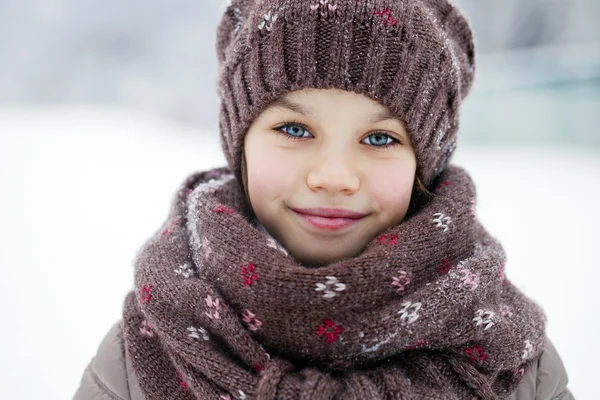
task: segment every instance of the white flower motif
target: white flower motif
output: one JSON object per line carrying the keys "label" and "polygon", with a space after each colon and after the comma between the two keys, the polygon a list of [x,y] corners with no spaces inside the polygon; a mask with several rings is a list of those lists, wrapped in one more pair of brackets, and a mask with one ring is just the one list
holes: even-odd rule
{"label": "white flower motif", "polygon": [[188,278],[191,276],[195,275],[195,273],[193,269],[186,263],[174,270],[174,272],[183,276],[186,278]]}
{"label": "white flower motif", "polygon": [[418,312],[423,304],[419,302],[413,303],[408,301],[402,303],[403,308],[397,313],[401,314],[400,318],[406,323],[410,324],[417,320],[419,316]]}
{"label": "white flower motif", "polygon": [[191,326],[187,328],[188,334],[188,336],[196,339],[200,339],[201,336],[203,340],[208,341],[209,337],[208,333],[205,329],[201,327],[198,328]]}
{"label": "white flower motif", "polygon": [[238,390],[238,392],[234,397],[233,399],[232,398],[229,394],[222,395],[220,396],[220,400],[231,400],[235,399],[238,400],[247,400],[248,397],[247,396],[242,390]]}
{"label": "white flower motif", "polygon": [[339,294],[335,292],[340,292],[346,290],[346,285],[342,283],[334,276],[326,276],[326,280],[325,283],[316,283],[316,291],[324,291],[323,298],[332,298]]}
{"label": "white flower motif", "polygon": [[530,357],[533,351],[533,345],[532,345],[530,340],[526,340],[524,341],[525,347],[521,357],[522,359],[526,359]]}
{"label": "white flower motif", "polygon": [[269,33],[272,29],[273,23],[277,20],[278,16],[277,14],[272,14],[272,11],[267,12],[269,13],[264,14],[263,19],[258,25],[258,29],[262,31],[265,27],[266,29]]}
{"label": "white flower motif", "polygon": [[242,22],[244,18],[240,9],[236,7],[236,8],[233,9],[233,14],[232,16],[234,20],[234,32],[238,32],[242,24]]}
{"label": "white flower motif", "polygon": [[280,251],[285,255],[286,255],[287,257],[288,253],[274,238],[270,237],[267,240],[267,246]]}
{"label": "white flower motif", "polygon": [[436,227],[438,227],[442,228],[445,233],[449,228],[449,224],[450,225],[452,221],[451,217],[447,216],[446,216],[442,213],[434,213],[433,215],[435,218],[431,221],[437,224]]}
{"label": "white flower motif", "polygon": [[476,322],[476,326],[484,325],[485,326],[484,331],[489,329],[490,328],[494,325],[493,319],[495,314],[491,311],[486,310],[482,309],[480,309],[476,311],[476,317],[472,320]]}

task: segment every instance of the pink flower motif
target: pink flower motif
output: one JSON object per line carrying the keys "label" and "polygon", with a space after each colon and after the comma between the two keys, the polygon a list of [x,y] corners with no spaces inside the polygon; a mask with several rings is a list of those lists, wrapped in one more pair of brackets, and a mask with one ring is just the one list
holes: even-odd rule
{"label": "pink flower motif", "polygon": [[328,15],[327,11],[331,12],[331,13],[335,12],[338,6],[337,4],[333,4],[329,3],[329,0],[319,0],[318,3],[309,5],[311,11],[317,11],[321,6],[321,10],[320,12],[321,16],[325,17]]}
{"label": "pink flower motif", "polygon": [[465,287],[470,291],[474,291],[478,287],[480,282],[479,277],[478,275],[466,269],[464,269],[459,271],[465,275],[461,278],[462,284],[461,282],[461,287]]}
{"label": "pink flower motif", "polygon": [[210,307],[219,308],[220,304],[220,300],[217,298],[216,298],[213,300],[212,296],[208,295],[207,296],[205,299],[205,301],[208,307]]}
{"label": "pink flower motif", "polygon": [[208,259],[208,258],[212,252],[212,248],[210,246],[208,238],[205,235],[202,239],[202,247],[204,251],[204,259]]}
{"label": "pink flower motif", "polygon": [[438,267],[438,272],[440,275],[444,275],[448,273],[452,268],[453,267],[450,261],[451,260],[446,259],[444,260],[443,260],[441,265],[439,266]]}
{"label": "pink flower motif", "polygon": [[481,347],[477,346],[475,347],[468,347],[468,348],[464,350],[467,355],[469,355],[469,359],[472,363],[476,360],[483,361],[487,358],[483,351]]}
{"label": "pink flower motif", "polygon": [[206,312],[204,313],[212,320],[220,319],[219,308],[220,310],[220,303],[218,298],[217,297],[214,301],[212,297],[213,296],[207,295],[208,296],[204,299],[206,303],[209,308],[213,309]]}
{"label": "pink flower motif", "polygon": [[520,368],[516,367],[512,369],[513,375],[514,377],[519,376],[523,377],[526,372],[526,369],[524,368]]}
{"label": "pink flower motif", "polygon": [[150,301],[152,297],[151,296],[151,288],[152,290],[151,284],[147,284],[147,285],[142,286],[139,291],[140,295],[140,300],[142,304]]}
{"label": "pink flower motif", "polygon": [[402,270],[398,271],[399,276],[393,278],[392,286],[396,286],[398,287],[397,291],[400,292],[404,291],[407,285],[411,283],[410,277],[409,277],[407,272]]}
{"label": "pink flower motif", "polygon": [[247,323],[249,328],[251,331],[255,331],[259,329],[262,325],[262,321],[258,320],[256,317],[256,315],[249,310],[245,310],[244,314],[243,315],[243,321]]}
{"label": "pink flower motif", "polygon": [[326,319],[323,320],[324,325],[318,327],[317,333],[320,337],[320,335],[325,335],[326,343],[332,343],[337,340],[337,336],[343,332],[343,327],[336,325],[333,321]]}
{"label": "pink flower motif", "polygon": [[140,329],[140,334],[143,336],[149,337],[153,337],[154,336],[154,332],[152,328],[148,323],[146,319],[144,319],[141,324]]}
{"label": "pink flower motif", "polygon": [[243,267],[242,265],[240,273],[244,278],[244,285],[252,285],[253,281],[254,281],[258,280],[258,276],[255,271],[255,267],[252,263],[248,263],[247,267]]}

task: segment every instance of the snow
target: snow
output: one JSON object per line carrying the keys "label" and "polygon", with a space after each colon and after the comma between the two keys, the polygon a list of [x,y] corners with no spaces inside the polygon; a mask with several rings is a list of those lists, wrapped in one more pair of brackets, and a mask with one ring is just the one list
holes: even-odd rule
{"label": "snow", "polygon": [[[71,399],[84,369],[110,326],[120,317],[123,300],[133,281],[132,261],[139,247],[163,223],[174,191],[189,173],[225,164],[216,133],[179,125],[149,114],[97,107],[40,107],[0,108],[0,239],[3,247],[0,253],[0,303],[2,307],[0,374],[0,398],[21,399]],[[548,333],[562,357],[570,376],[570,386],[577,398],[592,398],[596,392],[595,361],[600,358],[598,313],[600,270],[597,256],[600,159],[598,149],[571,146],[478,146],[459,143],[454,162],[468,169],[477,184],[479,199],[477,211],[485,226],[503,242],[508,255],[507,277],[545,308],[549,320]]]}

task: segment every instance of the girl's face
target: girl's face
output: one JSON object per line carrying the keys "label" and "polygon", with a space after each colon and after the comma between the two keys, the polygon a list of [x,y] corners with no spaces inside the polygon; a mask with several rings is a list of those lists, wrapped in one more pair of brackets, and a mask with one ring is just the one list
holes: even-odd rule
{"label": "girl's face", "polygon": [[358,255],[370,240],[386,229],[401,222],[409,207],[416,169],[416,157],[403,123],[389,114],[387,108],[364,95],[337,89],[307,89],[290,93],[273,103],[254,120],[247,133],[244,146],[245,166],[245,184],[252,207],[259,221],[275,239],[281,243],[298,262],[308,266],[319,266]]}

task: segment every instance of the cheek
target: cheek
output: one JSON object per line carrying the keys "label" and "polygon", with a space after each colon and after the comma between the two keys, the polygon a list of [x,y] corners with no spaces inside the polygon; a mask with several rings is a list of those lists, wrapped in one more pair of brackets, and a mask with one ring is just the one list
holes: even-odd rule
{"label": "cheek", "polygon": [[388,174],[380,174],[371,184],[372,189],[371,194],[375,202],[384,213],[393,217],[404,216],[409,206],[411,198],[414,181],[414,170],[397,168],[395,171],[401,171],[391,176]]}
{"label": "cheek", "polygon": [[290,192],[297,173],[294,169],[295,162],[287,156],[281,150],[271,148],[268,152],[264,151],[255,153],[247,157],[248,186],[250,198],[253,206],[264,205],[266,201],[281,197],[285,197],[286,193]]}

